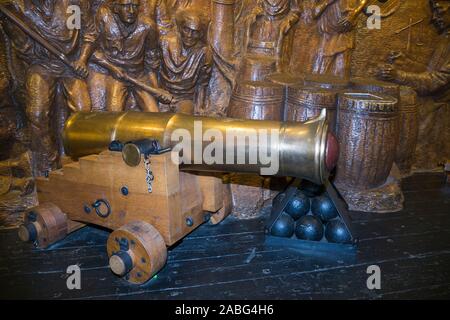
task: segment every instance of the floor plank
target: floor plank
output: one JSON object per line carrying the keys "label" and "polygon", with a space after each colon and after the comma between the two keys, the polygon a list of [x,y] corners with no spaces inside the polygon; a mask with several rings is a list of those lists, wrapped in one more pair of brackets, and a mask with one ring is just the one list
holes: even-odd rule
{"label": "floor plank", "polygon": [[[18,241],[15,230],[0,231],[0,299],[212,299],[414,299],[429,298],[450,299],[450,187],[444,184],[443,174],[420,174],[405,179],[402,184],[405,195],[405,210],[399,213],[381,214],[351,213],[353,228],[361,240],[353,259],[331,258],[326,259],[301,253],[296,250],[267,245],[263,231],[264,218],[246,221],[230,218],[218,226],[203,225],[169,251],[168,262],[164,269],[153,279],[143,286],[133,286],[114,276],[109,269],[106,248],[108,232],[92,227],[86,227],[46,250],[39,250]],[[66,268],[73,264],[78,264],[82,271],[82,290],[68,290],[66,284],[67,277]],[[374,264],[380,266],[382,273],[382,289],[373,291],[367,289],[367,267]]]}

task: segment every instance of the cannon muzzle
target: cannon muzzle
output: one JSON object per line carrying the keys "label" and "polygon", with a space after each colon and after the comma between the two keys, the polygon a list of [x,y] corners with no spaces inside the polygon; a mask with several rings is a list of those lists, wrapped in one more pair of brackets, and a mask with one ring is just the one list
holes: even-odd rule
{"label": "cannon muzzle", "polygon": [[325,109],[319,117],[303,123],[248,120],[191,116],[182,114],[129,112],[119,113],[76,113],[67,120],[63,135],[66,154],[74,158],[99,153],[107,148],[114,141],[128,142],[146,139],[158,140],[162,148],[172,148],[172,160],[180,161],[181,168],[186,170],[255,173],[263,175],[288,176],[307,179],[318,184],[324,183],[337,162],[339,150],[337,139],[329,131]]}

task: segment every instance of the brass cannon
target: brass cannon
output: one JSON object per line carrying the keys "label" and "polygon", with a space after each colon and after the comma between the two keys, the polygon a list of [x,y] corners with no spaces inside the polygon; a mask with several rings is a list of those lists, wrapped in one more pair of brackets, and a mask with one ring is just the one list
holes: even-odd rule
{"label": "brass cannon", "polygon": [[67,234],[88,224],[97,225],[113,230],[107,244],[110,266],[114,273],[133,283],[144,283],[152,277],[164,266],[167,256],[167,248],[183,238],[198,226],[209,220],[215,224],[224,219],[231,211],[231,199],[229,187],[220,176],[211,172],[243,172],[304,178],[320,184],[324,182],[337,161],[338,149],[337,141],[329,131],[325,111],[317,118],[304,123],[284,123],[272,121],[262,121],[208,118],[166,113],[76,113],[67,121],[63,136],[66,153],[76,161],[65,164],[62,169],[50,172],[48,178],[37,178],[37,184],[40,206],[26,213],[25,222],[19,230],[20,238],[44,248],[64,238]]}

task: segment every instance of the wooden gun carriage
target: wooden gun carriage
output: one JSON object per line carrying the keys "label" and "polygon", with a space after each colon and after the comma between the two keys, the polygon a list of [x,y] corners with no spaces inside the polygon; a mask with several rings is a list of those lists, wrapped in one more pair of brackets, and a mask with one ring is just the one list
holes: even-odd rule
{"label": "wooden gun carriage", "polygon": [[168,153],[151,157],[151,168],[156,178],[153,182],[153,191],[149,194],[145,176],[146,171],[144,158],[137,167],[130,167],[123,161],[121,153],[106,151],[100,154],[83,157],[79,161],[66,164],[62,169],[51,172],[48,178],[38,178],[36,182],[41,205],[26,213],[25,223],[19,230],[20,238],[25,241],[34,241],[39,248],[45,248],[88,224],[97,225],[113,230],[108,240],[107,247],[112,271],[118,275],[133,283],[144,283],[163,267],[166,261],[167,249],[206,221],[216,224],[222,221],[231,211],[231,197],[229,185],[223,184],[221,177],[179,171],[179,166],[172,162]]}

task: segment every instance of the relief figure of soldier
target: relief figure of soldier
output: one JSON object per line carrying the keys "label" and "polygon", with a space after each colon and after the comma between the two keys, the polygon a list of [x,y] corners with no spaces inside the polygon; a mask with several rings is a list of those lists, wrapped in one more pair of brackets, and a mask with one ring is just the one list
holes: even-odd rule
{"label": "relief figure of soldier", "polygon": [[54,137],[51,133],[50,114],[53,108],[63,107],[54,103],[58,87],[64,95],[64,100],[71,111],[90,111],[91,103],[85,78],[88,72],[86,66],[87,56],[83,56],[84,48],[87,43],[85,39],[91,29],[89,14],[81,14],[81,29],[67,27],[67,22],[73,13],[67,8],[72,5],[78,6],[84,13],[89,12],[89,1],[83,0],[24,0],[11,2],[7,7],[20,18],[25,26],[35,32],[56,49],[72,61],[73,68],[69,68],[55,56],[24,32],[6,17],[2,17],[2,25],[5,32],[16,43],[20,43],[22,58],[28,60],[29,67],[26,72],[25,88],[26,102],[26,114],[31,127],[31,148],[34,166],[33,171],[35,176],[45,175],[51,170],[56,168],[59,156]]}
{"label": "relief figure of soldier", "polygon": [[169,92],[179,101],[175,106],[175,111],[189,114],[198,113],[204,108],[205,96],[211,73],[212,59],[211,52],[205,41],[209,22],[208,17],[203,14],[200,9],[194,8],[179,10],[176,15],[177,33],[161,37],[162,62],[160,75],[160,79],[162,87]]}
{"label": "relief figure of soldier", "polygon": [[314,8],[313,17],[317,20],[318,24],[319,33],[321,37],[321,42],[314,60],[313,73],[326,74],[346,78],[350,78],[350,71],[351,55],[354,48],[355,36],[354,32],[358,17],[367,4],[368,0],[319,0]]}
{"label": "relief figure of soldier", "polygon": [[245,19],[245,31],[243,47],[243,56],[250,56],[275,59],[275,72],[283,72],[287,70],[292,52],[293,37],[294,35],[293,28],[299,20],[299,10],[297,0],[261,0],[255,8]]}
{"label": "relief figure of soldier", "polygon": [[440,39],[427,66],[422,65],[423,72],[410,72],[400,65],[419,64],[405,53],[393,52],[388,59],[390,63],[379,67],[378,74],[380,79],[412,87],[424,98],[424,104],[419,110],[419,138],[415,158],[415,169],[433,169],[450,158],[450,0],[430,0],[430,5],[432,12],[432,22],[435,28],[440,35]]}
{"label": "relief figure of soldier", "polygon": [[159,112],[157,100],[152,94],[140,87],[132,84],[127,78],[131,78],[153,88],[158,88],[157,73],[160,62],[158,43],[158,29],[153,19],[144,15],[141,9],[141,0],[111,0],[100,6],[95,17],[95,32],[91,33],[89,38],[90,50],[94,51],[91,57],[89,83],[91,97],[94,110],[115,111],[124,111],[128,99],[132,94],[135,99],[139,108],[143,111],[150,112]]}

